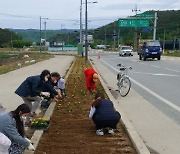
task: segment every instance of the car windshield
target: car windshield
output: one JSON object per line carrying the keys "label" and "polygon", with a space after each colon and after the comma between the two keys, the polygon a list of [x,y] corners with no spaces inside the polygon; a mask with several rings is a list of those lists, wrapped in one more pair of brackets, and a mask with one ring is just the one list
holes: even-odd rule
{"label": "car windshield", "polygon": [[131,50],[131,47],[122,47],[122,50]]}
{"label": "car windshield", "polygon": [[160,46],[160,43],[157,41],[153,41],[151,42],[147,42],[147,46]]}

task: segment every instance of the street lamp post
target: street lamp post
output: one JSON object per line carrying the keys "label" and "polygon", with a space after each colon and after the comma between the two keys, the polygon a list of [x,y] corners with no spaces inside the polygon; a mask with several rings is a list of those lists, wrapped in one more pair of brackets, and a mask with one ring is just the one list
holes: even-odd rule
{"label": "street lamp post", "polygon": [[82,46],[83,41],[82,40],[82,0],[80,2],[80,43]]}
{"label": "street lamp post", "polygon": [[46,20],[44,23],[44,49],[46,52]]}
{"label": "street lamp post", "polygon": [[85,2],[85,61],[87,64],[88,60],[88,48],[87,35],[87,0]]}
{"label": "street lamp post", "polygon": [[63,34],[62,36],[63,32],[62,33],[63,28],[62,30],[63,26],[66,26],[63,24],[61,24],[61,38],[62,44],[61,42],[62,46],[62,52],[63,50],[63,44],[64,46],[63,39]]}
{"label": "street lamp post", "polygon": [[[45,31],[44,36],[45,34],[44,38],[45,36],[45,41],[46,43],[46,24],[47,24],[45,20],[44,25],[44,29]],[[46,45],[47,44],[45,44],[45,45]]]}
{"label": "street lamp post", "polygon": [[41,45],[41,15],[40,17],[40,53],[42,48]]}
{"label": "street lamp post", "polygon": [[42,38],[41,30],[42,32],[41,27],[41,20],[44,19],[49,19],[47,18],[42,18],[40,15],[40,51],[41,53],[42,49],[41,36]]}
{"label": "street lamp post", "polygon": [[163,55],[165,51],[165,37],[166,39],[165,31],[165,27],[164,29],[164,34],[163,47]]}
{"label": "street lamp post", "polygon": [[87,18],[87,3],[98,3],[96,1],[92,2],[87,2],[87,0],[85,2],[85,62],[88,63],[88,43],[87,36],[88,38],[87,25],[87,21],[88,23]]}

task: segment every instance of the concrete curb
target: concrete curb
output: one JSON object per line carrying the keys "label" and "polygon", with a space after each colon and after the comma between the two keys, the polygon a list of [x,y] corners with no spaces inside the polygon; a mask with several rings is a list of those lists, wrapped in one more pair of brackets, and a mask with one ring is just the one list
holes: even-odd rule
{"label": "concrete curb", "polygon": [[[35,149],[36,149],[42,136],[44,132],[43,130],[36,130],[33,134],[31,138],[31,142],[32,142]],[[44,115],[43,118],[45,118],[49,120],[50,120],[51,117],[53,113],[54,109],[56,105],[56,102],[51,102],[50,106],[49,106]],[[77,58],[75,58],[68,71],[65,76],[65,80],[67,79],[75,63],[76,59]],[[26,149],[24,152],[24,154],[33,154],[34,152],[35,151],[31,151]]]}
{"label": "concrete curb", "polygon": [[[122,109],[118,107],[119,105],[119,103],[115,99],[109,90],[100,74],[99,75],[99,79],[103,87],[109,98],[113,103],[115,107],[121,114],[122,118],[120,122],[124,125],[125,129],[127,132],[133,145],[136,150],[138,154],[150,154],[150,152],[147,148],[142,140],[138,134],[136,130],[132,125],[127,118],[126,114],[121,110]],[[95,70],[97,70],[95,65],[90,61],[91,64]]]}

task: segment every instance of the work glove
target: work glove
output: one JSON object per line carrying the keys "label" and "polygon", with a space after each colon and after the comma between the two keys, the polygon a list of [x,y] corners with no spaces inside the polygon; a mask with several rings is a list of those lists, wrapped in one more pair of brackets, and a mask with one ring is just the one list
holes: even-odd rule
{"label": "work glove", "polygon": [[27,149],[30,150],[35,151],[35,150],[34,146],[30,143],[30,144]]}
{"label": "work glove", "polygon": [[48,92],[41,92],[40,94],[47,97],[50,97],[50,93]]}

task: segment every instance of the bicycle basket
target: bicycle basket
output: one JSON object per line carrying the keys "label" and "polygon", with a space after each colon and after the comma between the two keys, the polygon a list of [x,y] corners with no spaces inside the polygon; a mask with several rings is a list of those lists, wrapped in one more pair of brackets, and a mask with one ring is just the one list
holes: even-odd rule
{"label": "bicycle basket", "polygon": [[120,74],[119,72],[117,75],[117,80],[119,80],[122,76],[121,72]]}

